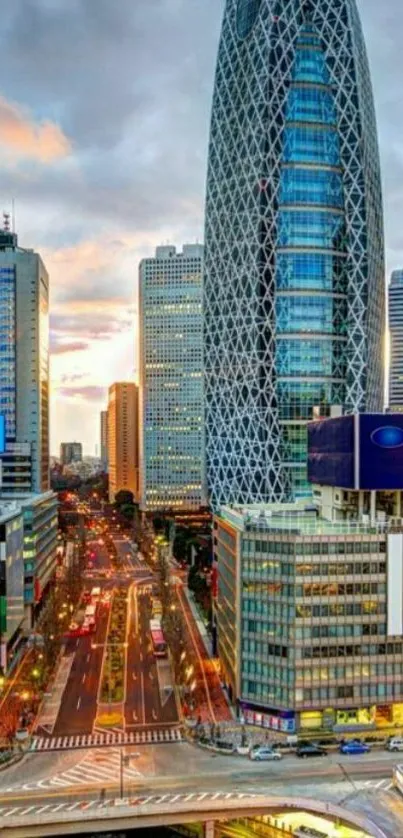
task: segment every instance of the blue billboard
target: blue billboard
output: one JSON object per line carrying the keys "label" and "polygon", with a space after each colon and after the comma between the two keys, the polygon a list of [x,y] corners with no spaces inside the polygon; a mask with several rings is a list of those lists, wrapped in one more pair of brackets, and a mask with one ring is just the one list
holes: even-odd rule
{"label": "blue billboard", "polygon": [[6,447],[5,426],[5,416],[4,414],[0,414],[0,454],[4,454]]}
{"label": "blue billboard", "polygon": [[349,416],[320,420],[308,424],[308,479],[311,483],[353,489],[355,484],[354,463],[354,416]]}
{"label": "blue billboard", "polygon": [[360,414],[359,419],[359,489],[378,490],[403,490],[403,414]]}
{"label": "blue billboard", "polygon": [[311,483],[348,489],[375,490],[403,490],[403,414],[359,414],[312,422],[308,426],[308,478]]}

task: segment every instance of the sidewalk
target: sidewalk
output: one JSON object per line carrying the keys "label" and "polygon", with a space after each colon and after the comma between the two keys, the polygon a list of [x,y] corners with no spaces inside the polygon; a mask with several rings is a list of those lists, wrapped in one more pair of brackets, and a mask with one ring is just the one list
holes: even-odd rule
{"label": "sidewalk", "polygon": [[70,673],[75,655],[75,651],[66,656],[62,656],[57,667],[53,682],[48,687],[48,691],[45,693],[34,727],[36,733],[41,726],[47,733],[51,734],[57,719],[63,695]]}

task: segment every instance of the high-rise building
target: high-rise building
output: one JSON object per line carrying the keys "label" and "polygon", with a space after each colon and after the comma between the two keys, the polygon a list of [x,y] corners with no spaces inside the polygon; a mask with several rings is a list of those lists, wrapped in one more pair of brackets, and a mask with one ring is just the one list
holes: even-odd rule
{"label": "high-rise building", "polygon": [[372,91],[365,46],[355,0],[226,0],[218,57],[212,113],[207,190],[204,292],[207,484],[212,505],[273,501],[302,496],[310,491],[306,473],[306,424],[314,412],[326,417],[334,404],[347,412],[383,409],[384,255],[380,169]]}
{"label": "high-rise building", "polygon": [[108,468],[108,460],[107,456],[108,450],[108,411],[106,410],[100,412],[100,457],[103,469],[106,472]]}
{"label": "high-rise building", "polygon": [[60,460],[62,465],[68,465],[74,462],[82,462],[82,444],[78,442],[62,442],[60,445]]}
{"label": "high-rise building", "polygon": [[175,510],[200,508],[205,502],[204,479],[204,460],[202,290],[203,245],[183,245],[183,253],[177,253],[174,246],[157,247],[155,257],[142,260],[140,267],[140,485],[141,506],[143,510],[170,509]]}
{"label": "high-rise building", "polygon": [[24,491],[46,491],[49,487],[49,318],[48,314],[49,280],[47,272],[39,255],[33,251],[19,247],[17,235],[9,230],[6,217],[5,229],[0,230],[0,415],[5,416],[5,450],[0,456],[2,461],[3,483],[2,491],[8,494]]}
{"label": "high-rise building", "polygon": [[109,498],[112,503],[120,490],[129,490],[138,500],[139,470],[138,437],[138,386],[131,382],[116,382],[109,388],[108,409],[108,456],[109,478]]}
{"label": "high-rise building", "polygon": [[403,412],[403,270],[397,270],[392,273],[391,281],[389,287],[389,325],[390,347],[389,384],[389,400],[388,398],[389,409],[393,412]]}
{"label": "high-rise building", "polygon": [[308,504],[302,499],[297,502],[221,508],[214,521],[214,548],[218,574],[218,585],[215,609],[222,677],[246,722],[287,732],[332,730],[338,732],[400,726],[403,722],[403,684],[401,660],[403,647],[403,416],[382,414],[369,414],[327,419],[309,424],[309,475],[313,482],[313,497]]}

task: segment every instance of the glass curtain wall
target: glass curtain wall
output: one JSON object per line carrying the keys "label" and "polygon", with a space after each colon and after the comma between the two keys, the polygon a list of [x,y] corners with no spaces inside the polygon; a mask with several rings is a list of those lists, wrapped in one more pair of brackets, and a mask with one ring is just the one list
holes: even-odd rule
{"label": "glass curtain wall", "polygon": [[313,408],[318,406],[321,416],[328,416],[332,404],[343,404],[345,399],[347,323],[347,274],[346,265],[347,245],[342,171],[335,105],[323,48],[315,27],[305,22],[300,32],[296,47],[296,55],[286,104],[283,149],[280,176],[276,273],[276,361],[279,414],[284,442],[284,462],[294,498],[310,494],[306,470],[306,423],[313,417]]}

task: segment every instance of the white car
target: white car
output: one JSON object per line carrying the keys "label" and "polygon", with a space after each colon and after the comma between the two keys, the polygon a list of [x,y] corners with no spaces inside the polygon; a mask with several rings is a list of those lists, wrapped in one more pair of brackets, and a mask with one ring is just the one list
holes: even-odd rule
{"label": "white car", "polygon": [[390,751],[398,752],[403,751],[403,738],[399,737],[392,737],[387,744],[387,749]]}
{"label": "white car", "polygon": [[282,754],[269,746],[259,745],[252,748],[249,754],[251,760],[258,761],[263,761],[278,760],[282,759]]}

